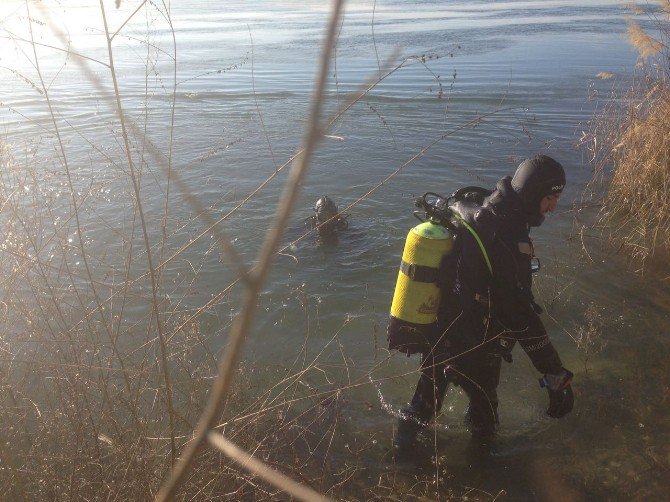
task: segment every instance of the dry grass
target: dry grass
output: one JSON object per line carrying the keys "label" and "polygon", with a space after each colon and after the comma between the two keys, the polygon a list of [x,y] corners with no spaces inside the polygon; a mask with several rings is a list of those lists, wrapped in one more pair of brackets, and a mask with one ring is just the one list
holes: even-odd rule
{"label": "dry grass", "polygon": [[630,20],[628,32],[629,40],[638,50],[642,59],[631,87],[623,92],[615,90],[603,113],[596,118],[590,140],[590,146],[595,174],[591,188],[602,193],[601,187],[606,186],[602,199],[602,210],[596,224],[604,229],[615,248],[624,251],[634,268],[641,272],[650,266],[662,265],[664,269],[670,254],[670,203],[668,196],[670,185],[670,86],[666,69],[668,60],[667,46],[668,32],[662,30],[660,38],[654,38],[644,31],[637,22]]}
{"label": "dry grass", "polygon": [[663,42],[651,36],[643,30],[638,22],[629,18],[627,21],[628,27],[627,32],[628,40],[633,46],[637,48],[642,58],[648,58],[657,55],[665,46]]}
{"label": "dry grass", "polygon": [[612,155],[614,170],[608,196],[608,217],[614,222],[622,223],[616,239],[621,239],[634,258],[643,261],[656,257],[665,259],[670,251],[670,203],[668,196],[670,185],[670,90],[665,82],[658,82],[647,91],[640,102],[630,108],[630,113],[620,125],[617,136],[619,141],[613,146]]}

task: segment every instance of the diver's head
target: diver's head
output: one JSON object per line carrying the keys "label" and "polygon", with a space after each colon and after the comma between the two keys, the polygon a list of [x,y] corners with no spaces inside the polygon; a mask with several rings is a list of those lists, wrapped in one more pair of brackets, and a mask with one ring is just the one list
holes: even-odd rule
{"label": "diver's head", "polygon": [[550,157],[543,155],[539,155],[522,162],[518,167],[511,181],[512,188],[520,197],[523,211],[527,221],[532,226],[538,226],[544,221],[545,215],[555,209],[566,182],[564,170],[561,164]]}
{"label": "diver's head", "polygon": [[335,217],[338,213],[338,209],[334,202],[327,196],[322,196],[324,197],[319,198],[315,204],[314,210],[316,217],[317,222],[321,224]]}

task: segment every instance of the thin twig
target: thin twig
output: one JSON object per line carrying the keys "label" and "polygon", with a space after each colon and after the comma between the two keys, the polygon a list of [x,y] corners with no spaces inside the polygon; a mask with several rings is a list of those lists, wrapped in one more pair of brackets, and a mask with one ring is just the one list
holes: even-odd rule
{"label": "thin twig", "polygon": [[263,132],[265,137],[275,170],[278,170],[278,166],[272,146],[269,135],[266,128],[260,108],[258,101],[255,84],[254,51],[254,44],[250,26],[248,26],[249,35],[251,47],[251,70],[252,92],[256,109]]}
{"label": "thin twig", "polygon": [[310,502],[315,501],[326,502],[330,500],[309,487],[295,481],[281,473],[271,468],[253,456],[247,453],[225,438],[222,434],[211,431],[208,435],[209,442],[214,446],[243,467],[283,491],[299,500]]}
{"label": "thin twig", "polygon": [[121,125],[124,144],[130,171],[131,178],[145,244],[152,289],[152,306],[159,338],[162,370],[166,388],[165,392],[168,408],[171,442],[171,458],[174,465],[176,455],[175,430],[174,417],[175,413],[172,398],[172,388],[167,361],[167,347],[159,311],[158,288],[155,270],[153,266],[149,238],[142,203],[139,181],[136,177],[134,163],[132,157],[120,95],[114,63],[112,44],[109,32],[103,0],[100,0],[100,5],[107,44],[110,71],[112,78],[117,111]]}
{"label": "thin twig", "polygon": [[287,225],[303,179],[307,172],[313,151],[321,137],[320,120],[326,81],[335,35],[335,31],[344,0],[335,0],[328,28],[316,83],[311,105],[311,109],[306,126],[303,153],[297,156],[294,162],[272,226],[268,231],[259,256],[258,265],[251,273],[252,278],[250,282],[241,313],[236,318],[230,336],[229,344],[220,363],[218,376],[212,388],[209,399],[194,434],[195,438],[187,447],[180,458],[167,481],[162,486],[157,496],[158,502],[171,499],[180,485],[193,460],[214,424],[231,386],[233,377],[247,333],[253,321],[258,303],[258,297],[282,235]]}

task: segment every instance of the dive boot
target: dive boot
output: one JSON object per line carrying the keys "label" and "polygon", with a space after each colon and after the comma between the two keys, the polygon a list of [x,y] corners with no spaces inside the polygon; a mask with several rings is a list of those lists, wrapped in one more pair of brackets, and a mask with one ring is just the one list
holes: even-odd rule
{"label": "dive boot", "polygon": [[417,443],[417,434],[424,428],[424,424],[410,414],[403,413],[399,418],[396,431],[393,440],[393,448],[396,461],[406,461],[410,456],[416,452]]}

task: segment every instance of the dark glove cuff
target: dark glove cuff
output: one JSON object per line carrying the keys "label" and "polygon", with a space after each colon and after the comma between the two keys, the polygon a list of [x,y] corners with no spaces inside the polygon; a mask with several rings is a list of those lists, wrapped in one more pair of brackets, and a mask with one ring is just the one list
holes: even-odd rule
{"label": "dark glove cuff", "polygon": [[563,367],[562,370],[559,374],[546,374],[539,379],[540,387],[545,387],[550,390],[556,392],[561,390],[567,387],[571,384],[573,377],[573,373]]}

